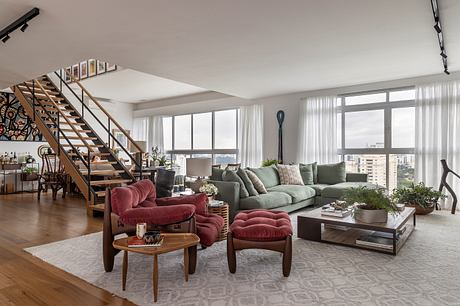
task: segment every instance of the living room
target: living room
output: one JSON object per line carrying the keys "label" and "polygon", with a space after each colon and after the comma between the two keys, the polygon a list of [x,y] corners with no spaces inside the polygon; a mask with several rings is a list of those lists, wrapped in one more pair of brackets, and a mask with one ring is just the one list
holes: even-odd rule
{"label": "living room", "polygon": [[1,1],[0,26],[0,140],[0,224],[4,230],[0,237],[0,305],[102,305],[298,305],[342,304],[391,305],[454,305],[458,303],[458,208],[455,194],[460,192],[460,161],[459,146],[460,68],[456,55],[459,48],[457,17],[460,4],[453,0],[401,1],[269,1],[195,2],[140,1],[133,3],[97,1],[31,3],[22,1]]}

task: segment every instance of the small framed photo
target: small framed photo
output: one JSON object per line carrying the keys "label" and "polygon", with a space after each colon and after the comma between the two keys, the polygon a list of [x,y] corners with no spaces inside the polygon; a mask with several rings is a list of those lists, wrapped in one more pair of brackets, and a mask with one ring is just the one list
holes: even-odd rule
{"label": "small framed photo", "polygon": [[66,82],[70,82],[71,80],[72,67],[68,66],[70,67],[66,67],[64,71],[63,77]]}
{"label": "small framed photo", "polygon": [[88,63],[85,61],[80,63],[80,79],[86,79],[88,76]]}
{"label": "small framed photo", "polygon": [[101,74],[106,72],[106,63],[102,61],[97,61],[97,74]]}
{"label": "small framed photo", "polygon": [[92,59],[88,60],[88,77],[91,77],[96,75],[97,74],[96,61],[95,59]]}
{"label": "small framed photo", "polygon": [[106,67],[107,72],[114,71],[117,69],[117,65],[115,64],[111,64],[107,63],[107,69]]}
{"label": "small framed photo", "polygon": [[75,80],[79,80],[80,74],[79,72],[80,70],[79,64],[77,64],[72,66],[72,76]]}

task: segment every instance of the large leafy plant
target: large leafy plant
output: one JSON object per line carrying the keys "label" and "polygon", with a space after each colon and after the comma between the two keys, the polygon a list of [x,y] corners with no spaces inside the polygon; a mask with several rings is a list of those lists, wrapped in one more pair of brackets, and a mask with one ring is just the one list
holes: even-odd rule
{"label": "large leafy plant", "polygon": [[427,187],[423,182],[417,184],[413,183],[407,187],[403,187],[394,189],[392,197],[394,201],[405,204],[414,205],[418,205],[424,208],[430,208],[434,206],[440,198],[441,199],[446,198],[446,195],[444,195],[440,192],[435,190],[431,187]]}
{"label": "large leafy plant", "polygon": [[398,211],[397,207],[381,188],[375,189],[366,188],[365,186],[358,186],[360,187],[351,188],[347,189],[344,194],[344,199],[349,206],[354,205],[358,208],[370,210],[384,210],[390,213],[397,213]]}
{"label": "large leafy plant", "polygon": [[274,165],[277,165],[278,164],[278,160],[274,159],[267,159],[262,162],[262,167],[266,167]]}

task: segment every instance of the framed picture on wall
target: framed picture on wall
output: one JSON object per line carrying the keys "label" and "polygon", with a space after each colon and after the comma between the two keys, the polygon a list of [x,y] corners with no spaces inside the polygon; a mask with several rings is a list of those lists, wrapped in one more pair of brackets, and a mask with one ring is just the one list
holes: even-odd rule
{"label": "framed picture on wall", "polygon": [[79,80],[80,74],[79,72],[80,70],[79,64],[77,64],[72,66],[72,76],[75,80]]}
{"label": "framed picture on wall", "polygon": [[107,63],[107,72],[114,71],[117,69],[117,65],[113,64],[111,64]]}
{"label": "framed picture on wall", "polygon": [[106,63],[102,61],[97,61],[97,74],[105,73],[106,71]]}
{"label": "framed picture on wall", "polygon": [[[121,130],[117,129],[113,129],[112,132],[113,135],[116,140],[126,148],[128,147],[128,140],[126,136]],[[121,147],[120,146],[115,140],[112,140],[112,149],[116,149]],[[130,135],[130,131],[128,130],[124,130],[126,131],[128,135]]]}
{"label": "framed picture on wall", "polygon": [[71,81],[71,77],[72,69],[70,66],[64,69],[63,78],[66,82],[70,82]]}
{"label": "framed picture on wall", "polygon": [[85,61],[80,63],[80,79],[84,79],[88,77],[88,63]]}
{"label": "framed picture on wall", "polygon": [[95,76],[97,72],[96,69],[97,69],[96,66],[96,61],[95,59],[91,59],[89,60],[88,61],[88,77],[90,77]]}

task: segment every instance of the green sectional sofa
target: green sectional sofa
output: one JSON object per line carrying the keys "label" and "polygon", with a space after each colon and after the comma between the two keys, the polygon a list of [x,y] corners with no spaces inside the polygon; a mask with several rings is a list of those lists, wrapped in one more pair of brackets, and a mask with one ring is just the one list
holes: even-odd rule
{"label": "green sectional sofa", "polygon": [[[218,199],[229,203],[230,209],[230,217],[231,221],[240,210],[259,209],[273,209],[291,212],[312,205],[321,205],[329,203],[342,197],[343,193],[347,188],[366,185],[369,189],[378,187],[373,184],[367,183],[367,174],[359,173],[345,173],[345,167],[344,163],[333,164],[329,165],[317,165],[314,162],[311,166],[312,174],[308,173],[305,177],[303,172],[302,177],[305,183],[312,183],[303,185],[281,185],[277,168],[274,166],[258,168],[253,168],[245,169],[254,172],[265,186],[267,193],[260,193],[256,195],[248,195],[247,189],[243,180],[236,179],[231,182],[225,175],[226,170],[218,169],[213,169],[213,174],[208,182],[214,184],[219,190]],[[309,178],[313,173],[313,179]],[[232,173],[232,178],[235,177]]]}

